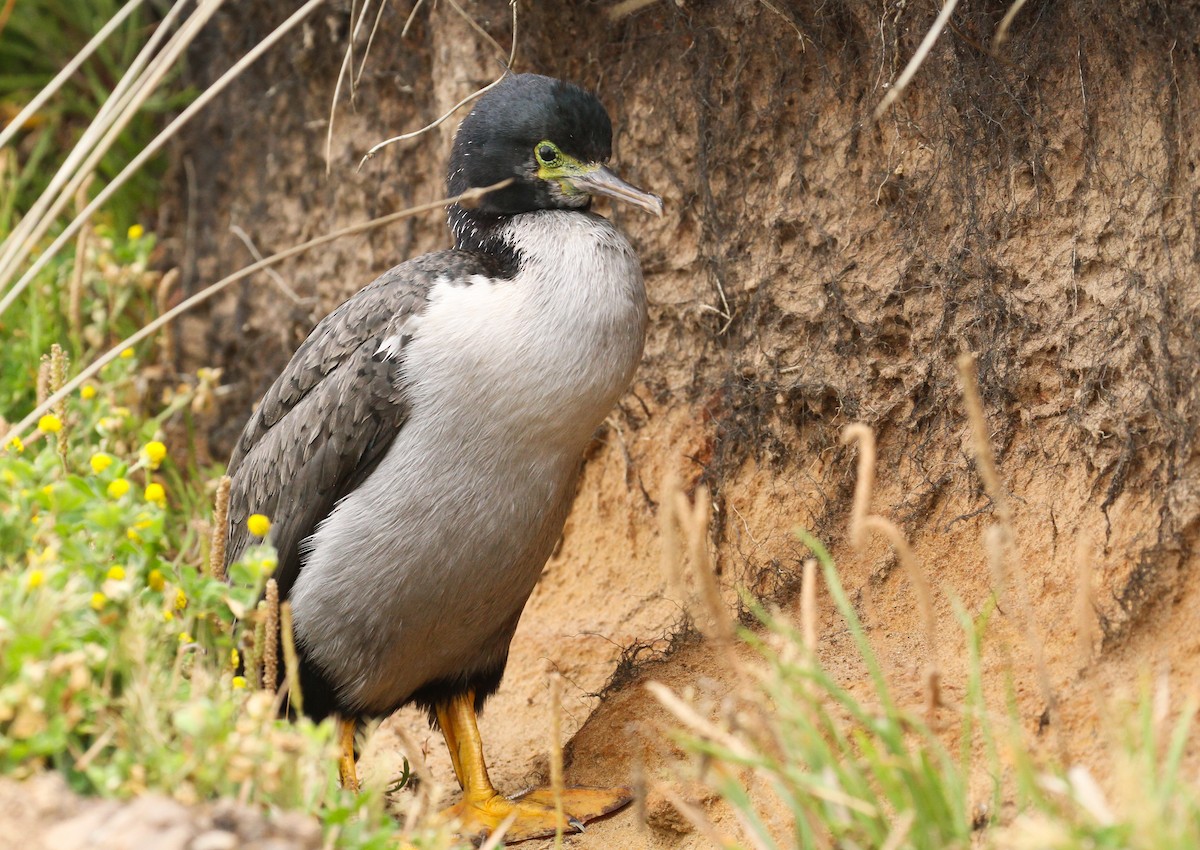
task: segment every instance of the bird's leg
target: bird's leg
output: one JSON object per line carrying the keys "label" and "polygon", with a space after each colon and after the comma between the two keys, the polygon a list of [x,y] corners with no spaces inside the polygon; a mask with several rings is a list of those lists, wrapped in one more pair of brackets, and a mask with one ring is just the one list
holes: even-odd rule
{"label": "bird's leg", "polygon": [[[512,842],[554,834],[559,823],[553,789],[547,788],[538,789],[510,800],[497,792],[488,775],[476,719],[473,691],[450,698],[436,707],[436,713],[463,795],[462,801],[446,810],[445,815],[461,822],[464,834],[470,836],[492,832],[512,814],[516,819],[505,834],[505,841]],[[584,823],[627,804],[632,797],[629,788],[566,788],[561,791],[564,831],[582,830]]]}
{"label": "bird's leg", "polygon": [[358,724],[355,718],[338,717],[337,722],[341,752],[338,763],[339,769],[339,777],[343,788],[356,793],[359,789],[359,784],[356,770],[355,749],[355,738]]}

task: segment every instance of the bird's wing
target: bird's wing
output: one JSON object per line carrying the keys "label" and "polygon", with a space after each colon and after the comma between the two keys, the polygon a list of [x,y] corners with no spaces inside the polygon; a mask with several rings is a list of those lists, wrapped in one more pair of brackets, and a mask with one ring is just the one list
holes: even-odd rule
{"label": "bird's wing", "polygon": [[424,311],[430,289],[439,277],[469,282],[472,275],[487,273],[477,257],[460,251],[446,251],[411,260],[388,271],[337,308],[317,325],[267,392],[242,432],[227,469],[232,479],[228,515],[227,565],[237,559],[251,541],[245,522],[251,514],[262,513],[272,520],[271,540],[279,553],[275,577],[285,599],[301,568],[301,544],[341,499],[356,487],[374,470],[408,417],[409,405],[402,375],[404,348],[411,336],[411,319]]}

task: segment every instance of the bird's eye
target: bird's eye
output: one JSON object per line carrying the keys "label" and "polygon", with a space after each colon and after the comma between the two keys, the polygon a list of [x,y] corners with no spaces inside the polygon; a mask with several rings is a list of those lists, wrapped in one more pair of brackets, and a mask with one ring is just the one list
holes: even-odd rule
{"label": "bird's eye", "polygon": [[556,163],[559,157],[559,151],[555,146],[547,142],[541,142],[536,149],[535,154],[540,164],[548,166]]}

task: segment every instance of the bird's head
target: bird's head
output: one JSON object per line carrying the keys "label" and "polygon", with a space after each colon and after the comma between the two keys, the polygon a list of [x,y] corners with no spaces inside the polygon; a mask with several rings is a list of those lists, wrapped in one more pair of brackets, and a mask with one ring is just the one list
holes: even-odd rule
{"label": "bird's head", "polygon": [[662,200],[620,179],[604,165],[611,154],[612,124],[604,107],[595,96],[570,83],[533,73],[508,76],[481,98],[457,130],[449,165],[448,188],[452,195],[512,178],[515,182],[480,199],[475,209],[485,216],[501,217],[544,209],[588,209],[593,195],[603,195],[632,204],[657,215],[662,215]]}

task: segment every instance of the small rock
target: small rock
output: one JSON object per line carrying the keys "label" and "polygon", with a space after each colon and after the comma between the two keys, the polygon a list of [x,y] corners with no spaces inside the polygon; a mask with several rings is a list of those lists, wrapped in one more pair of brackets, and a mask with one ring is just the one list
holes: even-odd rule
{"label": "small rock", "polygon": [[211,830],[202,833],[192,840],[189,846],[189,850],[235,850],[239,844],[237,837],[228,831],[220,830]]}

